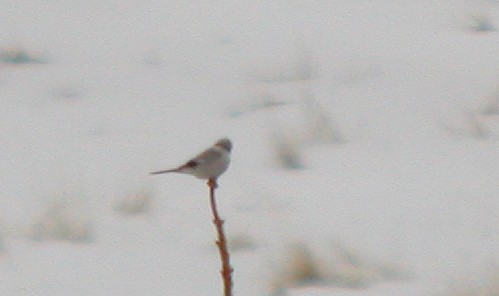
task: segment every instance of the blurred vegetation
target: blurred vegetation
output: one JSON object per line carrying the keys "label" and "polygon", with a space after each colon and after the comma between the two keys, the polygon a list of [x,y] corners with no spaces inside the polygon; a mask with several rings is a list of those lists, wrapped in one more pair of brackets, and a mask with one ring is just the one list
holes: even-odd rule
{"label": "blurred vegetation", "polygon": [[439,296],[499,296],[499,270],[495,268],[483,274],[481,279],[472,281],[468,279],[459,279],[455,280],[445,292],[439,294]]}
{"label": "blurred vegetation", "polygon": [[81,243],[88,243],[94,241],[94,229],[93,224],[88,213],[81,204],[70,198],[61,198],[47,205],[46,209],[42,212],[40,216],[35,219],[30,228],[29,235],[32,239],[40,241],[53,240],[60,240]]}
{"label": "blurred vegetation", "polygon": [[303,286],[316,285],[335,286],[354,289],[367,288],[380,281],[399,280],[409,279],[409,273],[404,266],[391,262],[385,262],[373,259],[352,248],[349,248],[342,244],[334,244],[329,254],[323,255],[313,251],[311,247],[305,243],[296,243],[289,246],[285,253],[285,259],[274,275],[271,286],[274,295],[283,293],[286,289]]}
{"label": "blurred vegetation", "polygon": [[145,189],[144,190],[140,190],[136,192],[128,193],[120,199],[116,201],[114,206],[114,210],[124,215],[135,215],[142,214],[146,213],[150,211],[152,207],[153,198],[153,194],[151,190]]}
{"label": "blurred vegetation", "polygon": [[47,59],[39,55],[31,53],[24,49],[20,47],[14,47],[8,48],[0,49],[0,62],[7,64],[39,64],[46,63]]}

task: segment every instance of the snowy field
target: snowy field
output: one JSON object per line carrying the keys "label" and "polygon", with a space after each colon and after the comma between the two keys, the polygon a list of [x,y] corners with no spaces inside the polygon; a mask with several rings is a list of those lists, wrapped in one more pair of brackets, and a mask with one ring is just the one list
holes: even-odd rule
{"label": "snowy field", "polygon": [[[165,0],[161,1],[1,0],[0,21],[0,100],[0,167],[0,295],[115,295],[138,296],[222,295],[218,256],[208,202],[208,189],[202,181],[183,175],[148,176],[148,172],[177,166],[221,137],[230,137],[234,144],[232,166],[219,181],[218,201],[231,245],[235,295],[448,296],[470,289],[469,295],[497,295],[499,278],[499,31],[499,1],[447,0],[275,1],[245,0],[219,1]],[[22,61],[9,59],[13,53],[24,53],[29,59]]]}

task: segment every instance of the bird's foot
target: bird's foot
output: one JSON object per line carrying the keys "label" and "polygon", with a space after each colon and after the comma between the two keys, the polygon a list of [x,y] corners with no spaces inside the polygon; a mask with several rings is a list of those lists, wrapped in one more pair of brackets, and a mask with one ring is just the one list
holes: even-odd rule
{"label": "bird's foot", "polygon": [[215,178],[212,178],[208,179],[207,183],[210,188],[216,188],[218,187],[217,180]]}

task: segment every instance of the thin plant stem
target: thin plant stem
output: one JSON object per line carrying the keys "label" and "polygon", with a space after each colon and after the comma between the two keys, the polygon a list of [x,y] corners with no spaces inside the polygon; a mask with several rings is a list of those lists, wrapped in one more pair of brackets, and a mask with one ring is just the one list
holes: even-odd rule
{"label": "thin plant stem", "polygon": [[215,193],[215,189],[217,188],[217,184],[216,179],[209,179],[207,183],[210,189],[210,201],[211,209],[213,217],[213,222],[216,227],[218,241],[217,239],[216,244],[219,250],[221,261],[221,272],[224,288],[224,296],[232,296],[232,274],[233,270],[230,264],[230,258],[228,250],[227,243],[223,227],[224,222],[219,216],[216,204]]}

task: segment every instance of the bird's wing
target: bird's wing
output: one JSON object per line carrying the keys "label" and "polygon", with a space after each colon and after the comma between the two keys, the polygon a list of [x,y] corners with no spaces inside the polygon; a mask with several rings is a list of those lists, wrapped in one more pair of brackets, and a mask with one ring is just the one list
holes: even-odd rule
{"label": "bird's wing", "polygon": [[191,160],[191,161],[196,163],[197,164],[202,164],[209,163],[220,158],[221,154],[221,152],[215,149],[211,148],[204,151]]}

